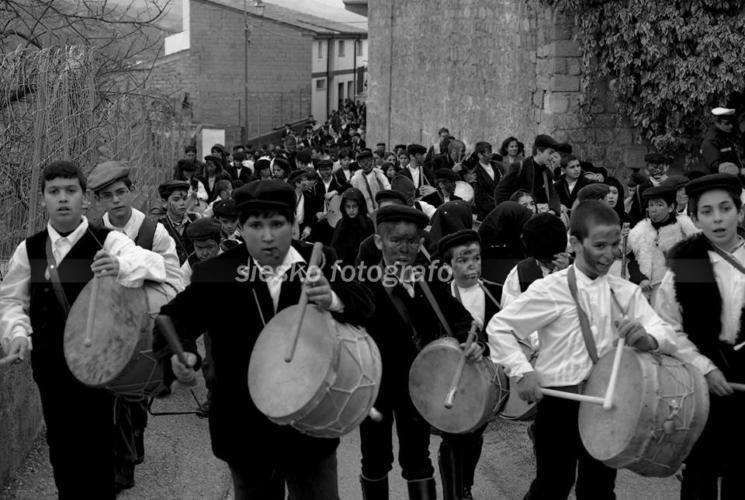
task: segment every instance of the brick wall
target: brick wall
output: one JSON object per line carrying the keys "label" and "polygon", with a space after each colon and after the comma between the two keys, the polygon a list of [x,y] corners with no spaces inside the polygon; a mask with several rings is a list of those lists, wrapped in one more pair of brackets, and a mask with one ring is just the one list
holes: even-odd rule
{"label": "brick wall", "polygon": [[548,133],[571,142],[580,156],[612,170],[641,162],[646,148],[636,144],[636,132],[616,114],[605,89],[600,89],[600,102],[593,109],[593,123],[584,123],[577,112],[581,98],[579,46],[573,39],[573,27],[570,21],[539,5],[536,0],[373,0],[369,4],[369,38],[368,143],[433,142],[440,127],[445,126],[472,148],[476,141],[486,140],[498,147],[507,136],[515,135],[529,147],[537,133]]}

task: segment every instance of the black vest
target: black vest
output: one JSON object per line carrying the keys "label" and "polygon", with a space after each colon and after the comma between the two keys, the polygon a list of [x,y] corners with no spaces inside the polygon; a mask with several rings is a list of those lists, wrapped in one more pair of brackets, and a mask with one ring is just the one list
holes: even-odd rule
{"label": "black vest", "polygon": [[[720,291],[715,279],[714,270],[708,254],[712,247],[708,239],[701,233],[680,242],[669,251],[669,266],[675,275],[674,285],[677,300],[681,307],[682,324],[683,329],[702,355],[707,357],[726,373],[727,362],[723,356],[721,346],[718,339],[722,329],[721,314],[723,305]],[[745,310],[740,316],[740,327],[737,337],[737,343],[742,342],[745,329]]]}
{"label": "black vest", "polygon": [[525,292],[532,283],[537,280],[543,278],[543,274],[539,264],[535,258],[530,257],[520,261],[517,265],[517,273],[521,292]]}
{"label": "black vest", "polygon": [[[29,314],[33,331],[34,353],[53,352],[61,355],[65,325],[67,317],[55,294],[50,280],[45,276],[47,268],[46,247],[48,233],[46,229],[26,239],[26,248],[29,259],[31,278],[29,288],[30,297]],[[76,243],[57,267],[62,286],[71,307],[77,297],[93,275],[91,268],[94,256],[101,248],[98,242],[103,243],[109,233],[108,229],[96,228],[89,225],[89,229]]]}

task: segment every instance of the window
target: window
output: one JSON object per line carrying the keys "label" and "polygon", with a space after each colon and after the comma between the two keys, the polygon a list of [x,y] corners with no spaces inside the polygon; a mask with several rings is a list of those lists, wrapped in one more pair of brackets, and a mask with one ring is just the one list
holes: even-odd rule
{"label": "window", "polygon": [[338,56],[340,57],[344,57],[345,53],[344,40],[339,40],[338,47]]}
{"label": "window", "polygon": [[363,56],[362,55],[362,47],[363,41],[361,40],[357,40],[355,43],[356,51],[356,55],[359,57]]}
{"label": "window", "polygon": [[353,81],[348,81],[347,84],[347,96],[349,99],[353,99],[354,95],[354,92]]}
{"label": "window", "polygon": [[326,86],[326,78],[316,79],[316,87],[315,85],[316,90],[325,90]]}
{"label": "window", "polygon": [[336,109],[343,109],[344,103],[344,83],[342,82],[343,83],[338,83],[338,108]]}
{"label": "window", "polygon": [[323,57],[323,42],[319,40],[318,42],[317,49],[317,57],[318,59],[322,59]]}

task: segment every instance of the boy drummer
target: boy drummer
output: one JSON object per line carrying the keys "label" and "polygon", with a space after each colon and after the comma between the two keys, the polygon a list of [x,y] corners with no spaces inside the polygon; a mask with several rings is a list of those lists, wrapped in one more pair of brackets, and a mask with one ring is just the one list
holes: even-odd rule
{"label": "boy drummer", "polygon": [[677,244],[669,253],[670,267],[663,279],[655,299],[655,305],[661,316],[674,327],[678,335],[678,357],[696,366],[706,377],[711,395],[709,417],[703,432],[686,460],[680,498],[709,500],[718,498],[718,478],[721,477],[721,499],[745,499],[745,482],[742,477],[745,466],[745,434],[742,425],[745,414],[745,393],[734,391],[731,383],[745,383],[745,315],[745,242],[738,232],[738,217],[741,212],[741,184],[737,177],[726,174],[711,174],[691,181],[685,188],[689,199],[688,205],[693,221],[702,232]]}
{"label": "boy drummer", "polygon": [[[257,409],[250,396],[246,374],[253,347],[265,325],[277,312],[298,302],[302,286],[307,290],[309,301],[332,312],[341,321],[362,321],[373,312],[373,303],[366,291],[357,283],[342,283],[320,274],[302,283],[312,246],[291,239],[296,201],[293,188],[280,180],[253,181],[232,192],[239,212],[239,226],[245,243],[195,266],[190,285],[162,310],[162,314],[171,317],[182,342],[191,366],[199,368],[195,339],[204,332],[210,337],[214,376],[209,419],[213,453],[231,467],[236,499],[284,499],[285,482],[291,498],[326,500],[338,498],[336,451],[339,440],[309,437],[288,426],[280,426],[272,422]],[[156,336],[156,348],[171,364],[176,375],[183,380],[194,379],[194,370],[181,364],[169,350],[160,336]],[[218,310],[241,311],[243,315],[203,313]],[[325,263],[336,261],[332,251],[324,249]],[[331,265],[325,265],[322,272],[332,274]]]}
{"label": "boy drummer", "polygon": [[[576,492],[577,500],[599,500],[616,498],[614,492],[616,472],[590,456],[581,443],[577,421],[580,402],[543,395],[540,388],[545,387],[576,393],[580,392],[598,358],[612,350],[616,336],[624,336],[629,346],[644,351],[675,352],[674,331],[656,315],[636,285],[607,273],[619,253],[621,226],[616,212],[604,202],[593,200],[581,203],[573,210],[570,221],[570,243],[576,254],[575,264],[533,283],[524,293],[490,320],[487,327],[492,361],[502,365],[517,385],[520,396],[525,400],[538,402],[534,431],[537,473],[525,499],[566,499],[577,477]],[[534,368],[519,347],[516,337],[524,339],[534,331],[538,332],[541,349]]]}
{"label": "boy drummer", "polygon": [[[452,271],[453,280],[450,284],[451,293],[468,311],[481,327],[479,339],[486,343],[484,328],[485,322],[498,312],[502,286],[498,284],[481,279],[481,256],[480,237],[476,231],[465,229],[451,234],[441,239],[438,244],[437,254]],[[472,499],[471,491],[474,481],[475,470],[479,460],[483,443],[484,426],[474,432],[463,434],[443,434],[439,452],[439,465],[443,484],[444,500]]]}
{"label": "boy drummer", "polygon": [[[48,227],[19,244],[11,260],[8,273],[0,286],[0,339],[6,355],[0,363],[26,359],[30,351],[34,379],[39,389],[44,417],[47,428],[46,436],[59,499],[89,498],[110,499],[115,498],[114,475],[114,424],[113,411],[114,397],[108,390],[87,387],[74,378],[65,361],[63,350],[63,338],[68,311],[88,281],[95,276],[114,276],[121,285],[134,288],[142,286],[144,280],[162,282],[166,280],[166,267],[162,256],[136,246],[130,238],[119,232],[89,226],[88,221],[82,214],[86,181],[79,167],[69,161],[56,161],[45,167],[42,173],[43,203],[49,215]],[[30,343],[33,332],[33,351]]]}

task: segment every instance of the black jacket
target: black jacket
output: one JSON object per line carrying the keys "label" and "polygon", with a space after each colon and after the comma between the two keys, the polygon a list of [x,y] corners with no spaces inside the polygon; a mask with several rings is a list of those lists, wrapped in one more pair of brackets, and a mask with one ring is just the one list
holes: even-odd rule
{"label": "black jacket", "polygon": [[235,187],[239,187],[242,185],[252,181],[253,179],[253,172],[250,168],[246,167],[242,167],[239,174],[237,167],[232,165],[227,168],[227,171],[234,186]]}
{"label": "black jacket", "polygon": [[[294,456],[304,461],[317,459],[334,451],[338,444],[338,439],[320,439],[303,435],[290,426],[280,426],[272,422],[257,409],[250,397],[247,378],[249,362],[253,347],[263,328],[261,317],[251,290],[255,290],[264,317],[267,322],[274,316],[271,298],[266,284],[256,271],[244,244],[195,266],[191,284],[162,309],[161,313],[171,317],[185,350],[197,354],[196,340],[204,332],[210,337],[215,381],[212,390],[212,402],[209,418],[212,445],[215,456],[228,462],[239,460],[259,463],[292,460]],[[332,287],[344,305],[344,314],[333,314],[339,321],[358,323],[371,316],[374,307],[368,291],[356,283],[331,280],[329,266],[324,266],[324,272],[332,282]],[[301,287],[299,274],[289,271],[290,278],[283,283],[277,311],[298,303]],[[168,363],[172,352],[160,333],[156,332],[154,346],[157,355]],[[313,246],[293,241],[293,245],[308,261]],[[335,256],[332,250],[324,248],[326,262],[334,262]],[[232,311],[241,311],[238,316]]]}
{"label": "black jacket", "polygon": [[[578,178],[573,190],[570,193],[568,183],[563,175],[560,180],[554,182],[554,188],[559,198],[561,204],[564,205],[570,211],[577,197],[579,190],[591,183],[582,176]],[[619,200],[618,203],[623,203],[623,200]]]}
{"label": "black jacket", "polygon": [[534,162],[533,157],[528,157],[523,162],[511,164],[509,172],[500,180],[495,192],[496,204],[509,200],[513,193],[519,190],[524,190],[531,193],[536,203],[547,203],[556,214],[560,214],[560,200],[552,181],[553,175],[548,167],[539,165]]}
{"label": "black jacket", "polygon": [[701,152],[703,159],[704,166],[708,169],[710,173],[717,173],[719,164],[725,162],[729,162],[733,163],[739,167],[742,167],[739,147],[736,143],[732,135],[727,134],[712,126],[707,132],[701,146]]}
{"label": "black jacket", "polygon": [[476,182],[474,188],[474,212],[477,216],[478,220],[482,220],[496,207],[495,190],[503,174],[503,166],[492,161],[492,167],[494,171],[494,179],[491,178],[483,167],[479,164],[473,169],[476,176]]}

